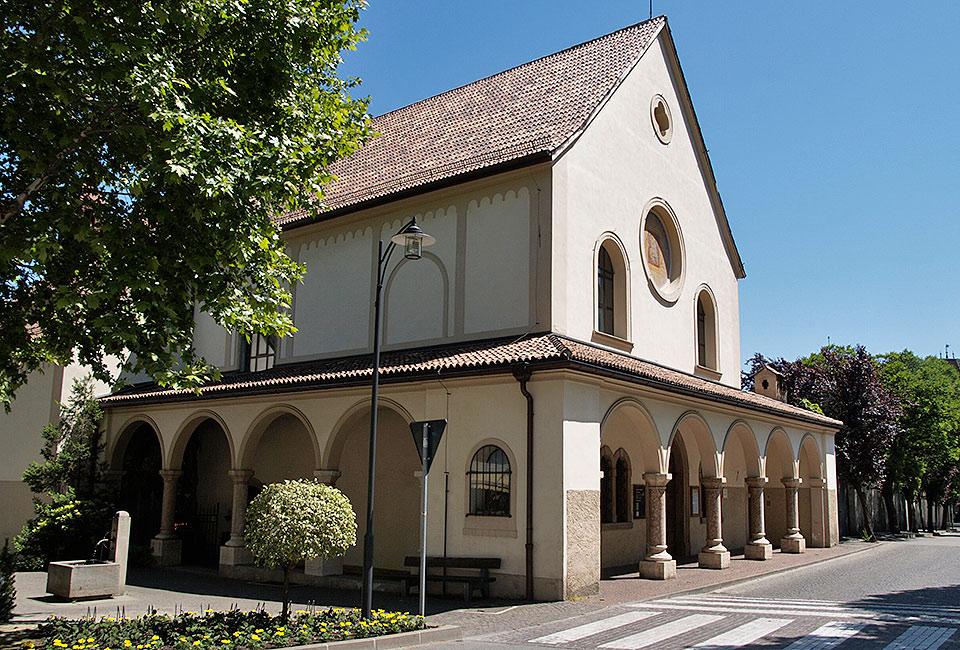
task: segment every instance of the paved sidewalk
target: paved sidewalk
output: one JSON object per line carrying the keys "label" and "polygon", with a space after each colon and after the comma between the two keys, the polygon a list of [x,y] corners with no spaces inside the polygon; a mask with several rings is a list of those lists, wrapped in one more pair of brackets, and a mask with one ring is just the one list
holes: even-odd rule
{"label": "paved sidewalk", "polygon": [[[599,596],[573,601],[529,604],[499,599],[477,601],[464,609],[462,599],[428,597],[428,621],[434,625],[449,624],[461,626],[464,638],[583,614],[613,604],[643,600],[681,593],[706,590],[879,547],[859,541],[849,541],[830,549],[809,549],[802,555],[775,554],[770,561],[760,562],[734,558],[731,567],[722,571],[699,569],[695,563],[678,566],[678,579],[667,581],[640,580],[636,573],[613,577],[602,581]],[[34,624],[52,615],[74,617],[90,615],[105,616],[121,612],[128,616],[144,613],[151,609],[166,612],[238,608],[251,610],[259,606],[279,613],[281,593],[280,584],[232,580],[218,576],[213,569],[130,569],[127,593],[115,598],[73,602],[62,602],[45,593],[46,573],[17,573],[18,597],[14,624]],[[291,585],[291,596],[295,609],[310,606],[356,607],[360,599],[358,590],[332,590],[303,585]],[[417,610],[417,598],[400,599],[397,595],[374,593],[374,607],[403,611]]]}

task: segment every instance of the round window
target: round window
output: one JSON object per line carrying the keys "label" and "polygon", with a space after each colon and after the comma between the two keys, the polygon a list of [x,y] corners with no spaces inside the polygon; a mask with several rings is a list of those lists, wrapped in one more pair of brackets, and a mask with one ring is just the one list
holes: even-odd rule
{"label": "round window", "polygon": [[650,110],[652,123],[655,132],[659,140],[664,144],[668,144],[672,137],[672,119],[669,106],[664,98],[659,94],[652,97]]}
{"label": "round window", "polygon": [[647,207],[642,225],[641,242],[645,271],[649,284],[660,298],[671,303],[677,300],[681,292],[684,276],[683,243],[677,222],[672,212],[664,202],[657,200]]}

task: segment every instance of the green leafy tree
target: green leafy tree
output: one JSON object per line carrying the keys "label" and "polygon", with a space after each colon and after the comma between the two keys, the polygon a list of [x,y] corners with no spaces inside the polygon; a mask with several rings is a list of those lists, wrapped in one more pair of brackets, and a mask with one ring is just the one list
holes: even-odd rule
{"label": "green leafy tree", "polygon": [[123,358],[127,371],[148,373],[164,385],[194,386],[217,372],[193,350],[194,309],[200,308],[226,329],[283,336],[292,332],[289,288],[304,270],[289,258],[271,217],[292,210],[317,212],[331,162],[354,151],[369,134],[367,100],[349,96],[357,81],[336,76],[342,52],[366,37],[355,25],[364,0],[54,0],[40,3],[11,0],[0,4],[0,259],[0,400],[6,405],[31,372],[50,362],[65,364],[74,358],[93,369],[100,380],[112,379],[105,356]]}
{"label": "green leafy tree", "polygon": [[313,480],[300,479],[267,485],[249,506],[246,515],[245,542],[257,563],[268,568],[279,568],[283,570],[283,601],[282,618],[287,619],[289,608],[289,572],[300,561],[339,556],[356,544],[357,523],[355,514],[348,498],[337,489]]}
{"label": "green leafy tree", "polygon": [[5,624],[11,620],[16,603],[16,593],[14,572],[15,568],[14,563],[14,557],[9,550],[9,544],[5,541],[2,550],[0,550],[0,624]]}
{"label": "green leafy tree", "polygon": [[933,504],[946,502],[951,496],[960,457],[960,376],[954,368],[944,360],[933,357],[920,358],[908,350],[882,356],[881,372],[885,382],[899,397],[903,405],[902,428],[895,440],[888,458],[889,471],[883,490],[888,512],[893,516],[893,495],[896,490],[901,490],[909,502],[913,502],[922,492],[926,494],[928,503],[927,526],[933,528]]}
{"label": "green leafy tree", "polygon": [[86,378],[74,382],[68,402],[61,405],[60,419],[56,426],[48,425],[42,432],[44,442],[41,451],[42,462],[34,462],[24,471],[23,478],[34,494],[34,516],[14,540],[19,565],[22,570],[41,570],[52,560],[90,558],[95,543],[108,531],[113,510],[112,495],[103,475],[106,466],[101,459],[103,448],[101,426],[102,411],[93,396],[92,380]]}

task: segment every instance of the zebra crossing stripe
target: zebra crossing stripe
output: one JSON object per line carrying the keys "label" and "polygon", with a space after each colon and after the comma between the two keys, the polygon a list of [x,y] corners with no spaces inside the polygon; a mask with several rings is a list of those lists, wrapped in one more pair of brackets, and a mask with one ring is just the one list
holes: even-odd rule
{"label": "zebra crossing stripe", "polygon": [[866,625],[862,623],[851,623],[831,622],[821,627],[790,645],[783,650],[829,650],[839,645],[849,638],[854,636]]}
{"label": "zebra crossing stripe", "polygon": [[882,650],[935,650],[944,644],[955,632],[956,628],[925,626],[911,626]]}
{"label": "zebra crossing stripe", "polygon": [[679,596],[668,600],[672,603],[694,603],[698,605],[714,606],[719,605],[757,609],[784,608],[796,611],[808,609],[817,612],[823,612],[824,616],[846,613],[880,612],[905,616],[946,619],[960,618],[960,608],[945,606],[925,606],[896,603],[847,603],[824,601],[811,601],[780,599],[761,599],[738,597],[696,596]]}
{"label": "zebra crossing stripe", "polygon": [[722,613],[739,613],[764,614],[778,616],[813,616],[825,618],[873,620],[880,619],[889,621],[893,617],[900,622],[927,623],[942,623],[957,624],[960,620],[957,615],[941,615],[937,609],[931,608],[924,615],[918,612],[894,610],[877,607],[861,608],[844,606],[825,608],[806,609],[791,605],[779,606],[772,601],[762,605],[724,601],[699,601],[672,599],[647,603],[632,603],[630,607],[640,609],[652,608],[659,610],[691,610]]}
{"label": "zebra crossing stripe", "polygon": [[751,643],[791,623],[794,619],[766,618],[758,618],[697,644],[692,648],[702,648],[712,650],[721,650],[731,648],[738,648]]}
{"label": "zebra crossing stripe", "polygon": [[615,628],[625,626],[655,615],[660,613],[655,611],[636,611],[606,618],[590,623],[571,628],[555,633],[530,640],[529,643],[548,644],[546,645],[559,644],[574,641]]}
{"label": "zebra crossing stripe", "polygon": [[713,615],[690,615],[650,629],[598,646],[602,648],[620,650],[636,650],[647,647],[698,628],[719,621],[726,617]]}

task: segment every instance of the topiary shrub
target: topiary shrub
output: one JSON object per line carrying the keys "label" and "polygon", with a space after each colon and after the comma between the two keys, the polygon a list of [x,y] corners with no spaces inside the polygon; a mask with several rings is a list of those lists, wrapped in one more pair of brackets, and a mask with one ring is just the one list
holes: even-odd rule
{"label": "topiary shrub", "polygon": [[245,543],[257,563],[267,568],[279,568],[283,570],[283,601],[282,618],[287,619],[289,608],[289,572],[300,561],[339,556],[356,544],[356,517],[348,498],[337,489],[314,480],[300,479],[267,485],[249,506],[246,515]]}
{"label": "topiary shrub", "polygon": [[16,593],[14,581],[14,557],[9,551],[9,546],[6,540],[3,547],[0,551],[0,624],[8,623],[12,618],[13,612],[15,607]]}

